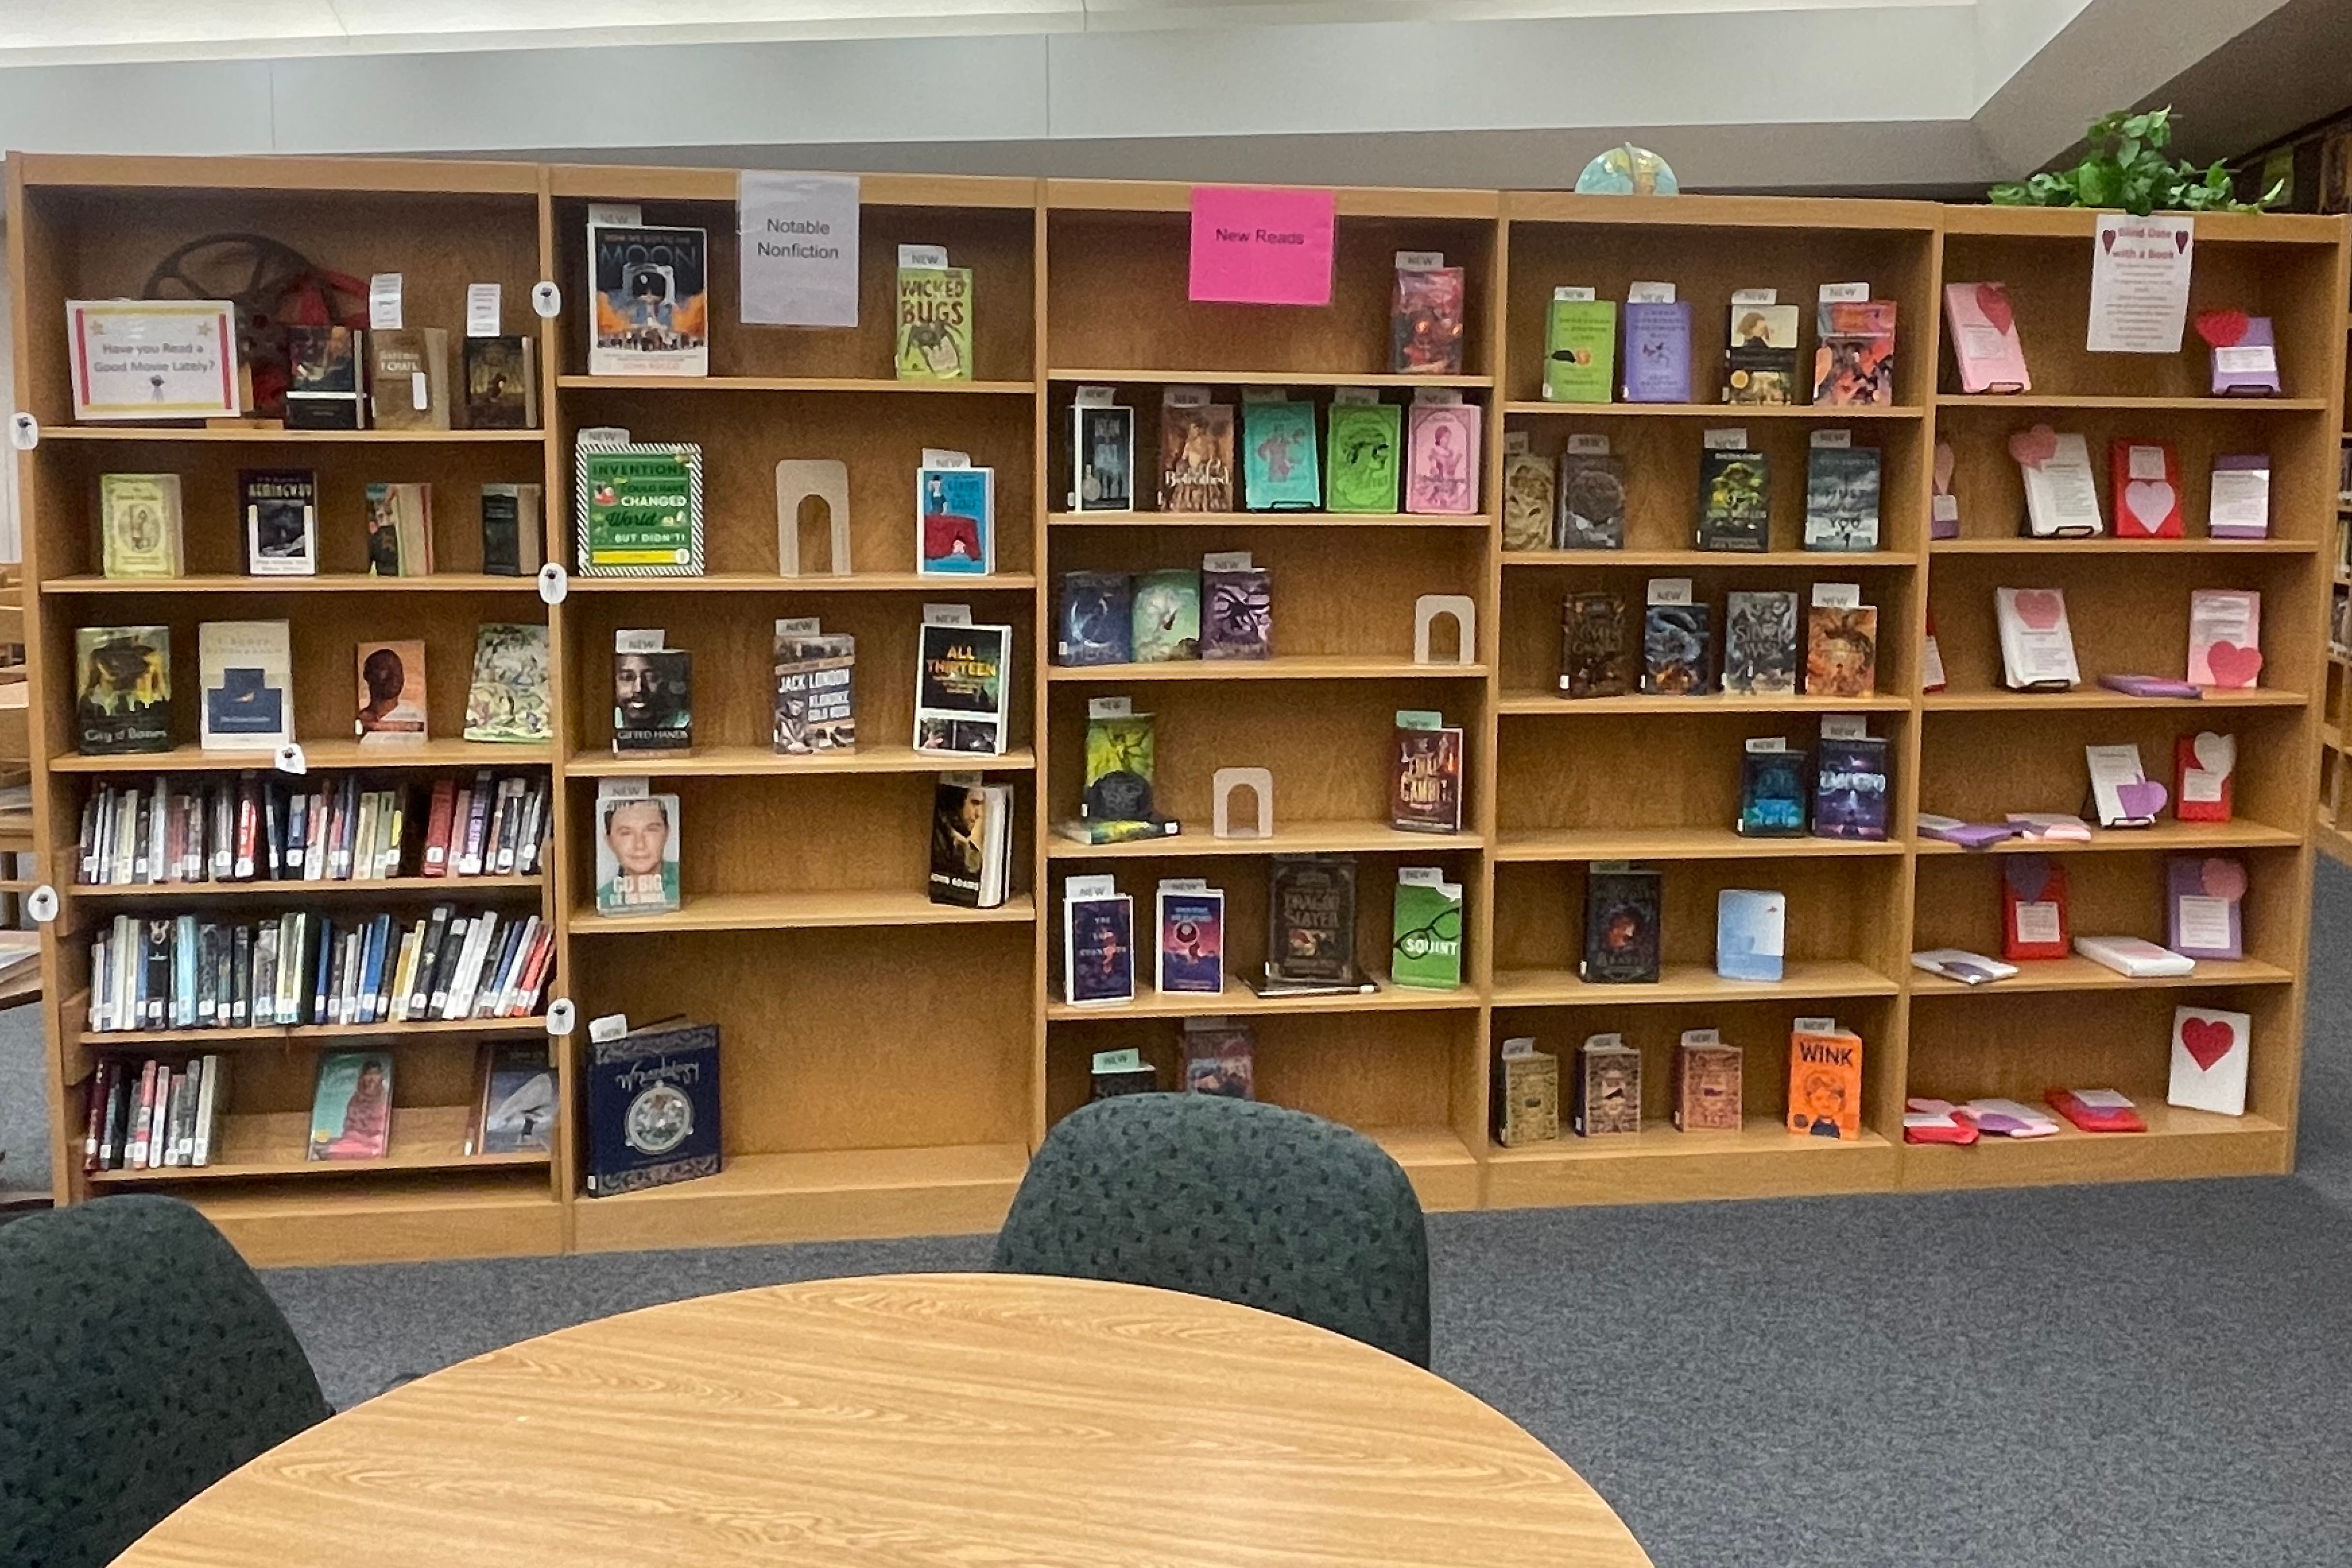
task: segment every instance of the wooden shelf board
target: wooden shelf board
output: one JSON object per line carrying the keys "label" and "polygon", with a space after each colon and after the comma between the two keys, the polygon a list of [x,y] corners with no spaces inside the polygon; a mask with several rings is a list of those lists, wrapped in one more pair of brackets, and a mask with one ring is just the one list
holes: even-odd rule
{"label": "wooden shelf board", "polygon": [[1381,821],[1285,822],[1265,837],[1218,839],[1206,833],[1188,833],[1107,845],[1087,845],[1055,836],[1046,839],[1047,857],[1055,860],[1191,858],[1204,855],[1265,855],[1293,853],[1394,853],[1407,856],[1482,849],[1485,840],[1474,831],[1450,834],[1402,831]]}
{"label": "wooden shelf board", "polygon": [[572,910],[570,929],[574,937],[700,931],[915,925],[1034,922],[1034,905],[1029,894],[1015,894],[1000,906],[984,910],[932,904],[923,891],[887,890],[705,894],[686,896],[678,912],[610,917],[599,915],[592,903]]}
{"label": "wooden shelf board", "polygon": [[[354,1024],[339,1024],[97,1031],[83,1030],[76,1039],[88,1049],[139,1055],[205,1051],[215,1048],[265,1043],[378,1040],[393,1042],[421,1037],[463,1037],[544,1034],[546,1019],[537,1014],[523,1017]],[[76,999],[86,1011],[87,994]]]}
{"label": "wooden shelf board", "polygon": [[1900,984],[1857,962],[1840,960],[1790,960],[1784,964],[1784,978],[1776,982],[1734,980],[1719,977],[1709,965],[1664,964],[1656,984],[1587,984],[1571,969],[1499,969],[1493,977],[1491,998],[1493,1007],[1589,1006],[1643,1004],[1717,1003],[1786,998],[1896,996]]}
{"label": "wooden shelf board", "polygon": [[1370,976],[1381,988],[1370,994],[1261,998],[1241,980],[1229,975],[1222,994],[1159,992],[1139,977],[1137,997],[1131,1003],[1111,1006],[1076,1006],[1049,996],[1045,1011],[1049,1020],[1071,1020],[1214,1016],[1262,1016],[1305,1013],[1475,1009],[1485,999],[1475,987],[1466,985],[1454,990],[1433,990],[1395,985],[1385,973]]}
{"label": "wooden shelf board", "polygon": [[1735,425],[1752,420],[1803,420],[1831,423],[1853,421],[1914,421],[1923,418],[1927,411],[1916,405],[1736,404],[1715,402],[1579,402],[1538,401],[1509,401],[1503,405],[1506,415],[1538,415],[1697,418]]}
{"label": "wooden shelf board", "polygon": [[1493,376],[1415,374],[1322,371],[1277,371],[1244,370],[1164,370],[1130,368],[1127,369],[1053,369],[1047,374],[1051,382],[1119,384],[1202,384],[1212,386],[1360,386],[1399,389],[1423,387],[1468,389],[1489,388],[1496,384]]}
{"label": "wooden shelf board", "polygon": [[1358,1130],[1375,1141],[1405,1173],[1425,1211],[1464,1210],[1478,1207],[1481,1185],[1477,1159],[1452,1128],[1439,1126],[1368,1127]]}
{"label": "wooden shelf board", "polygon": [[329,573],[308,577],[258,577],[237,574],[218,574],[163,578],[113,579],[88,574],[54,578],[41,583],[41,592],[52,596],[137,593],[334,593],[503,592],[536,594],[537,580],[532,576],[439,573],[418,576],[379,577],[355,573]]}
{"label": "wooden shelf board", "polygon": [[925,574],[909,571],[787,576],[765,573],[711,573],[692,577],[572,576],[570,591],[594,594],[624,592],[685,593],[738,592],[775,593],[804,592],[920,591],[944,594],[1034,590],[1037,579],[1032,573]]}
{"label": "wooden shelf board", "polygon": [[1906,713],[1912,707],[1909,699],[1886,694],[1862,698],[1835,698],[1800,694],[1753,696],[1722,694],[1696,696],[1635,695],[1610,697],[1572,698],[1540,689],[1505,691],[1497,700],[1497,712],[1507,715],[1582,716],[1748,714],[1752,715],[1875,712]]}
{"label": "wooden shelf board", "polygon": [[1013,747],[1003,755],[960,754],[951,757],[917,751],[908,745],[861,745],[854,750],[784,756],[764,747],[699,747],[688,756],[661,757],[585,751],[573,753],[563,768],[572,777],[728,777],[923,773],[977,770],[990,772],[1034,770],[1037,763],[1033,747]]}
{"label": "wooden shelf board", "polygon": [[190,1182],[366,1176],[399,1172],[545,1167],[551,1158],[545,1151],[467,1156],[462,1151],[473,1110],[469,1105],[406,1108],[394,1106],[389,1151],[383,1158],[362,1160],[309,1160],[304,1157],[310,1123],[309,1113],[230,1113],[223,1118],[218,1157],[207,1166],[100,1171],[88,1175],[93,1186],[177,1184]]}
{"label": "wooden shelf board", "polygon": [[1047,679],[1056,682],[1124,682],[1166,680],[1280,679],[1485,679],[1488,667],[1482,664],[1416,664],[1411,660],[1357,655],[1279,655],[1265,659],[1185,660],[1159,663],[1047,667]]}
{"label": "wooden shelf board", "polygon": [[[362,746],[355,738],[301,739],[310,770],[517,768],[549,765],[552,749],[545,744],[501,744],[436,738],[415,743]],[[274,750],[206,750],[195,745],[182,745],[164,752],[99,756],[59,754],[48,758],[52,772],[91,773],[273,770]]]}
{"label": "wooden shelf board", "polygon": [[[739,197],[740,173],[736,169],[572,163],[555,163],[545,166],[551,192],[557,198],[666,203],[692,202],[723,204],[731,211]],[[868,172],[860,176],[860,206],[866,208],[901,206],[999,209],[1034,212],[1041,183],[1026,177]]]}
{"label": "wooden shelf board", "polygon": [[1496,522],[1492,515],[1343,513],[1300,510],[1250,512],[1203,512],[1054,513],[1047,516],[1048,526],[1058,528],[1208,527],[1223,528],[1486,528]]}
{"label": "wooden shelf board", "polygon": [[2330,404],[2326,398],[2169,396],[2024,393],[2021,394],[1975,394],[1938,392],[1936,402],[1938,412],[1960,410],[2012,410],[2150,412],[2189,413],[2201,411],[2299,413],[2325,412]]}
{"label": "wooden shelf board", "polygon": [[2019,692],[2003,690],[1950,691],[1925,694],[1920,702],[1927,712],[2006,712],[2165,709],[2206,709],[2261,707],[2300,707],[2310,700],[2305,693],[2266,687],[2234,689],[2208,688],[2203,696],[2192,698],[2137,696],[2093,685],[2065,692]]}
{"label": "wooden shelf board", "polygon": [[[1502,193],[1472,189],[1341,186],[1331,191],[1338,218],[1388,217],[1493,220],[1501,209]],[[1043,182],[1046,206],[1057,212],[1101,214],[1189,214],[1195,185],[1177,181],[1080,179],[1047,179]]]}
{"label": "wooden shelf board", "polygon": [[559,390],[587,391],[677,391],[766,392],[928,393],[992,395],[1033,395],[1039,389],[1034,382],[1001,380],[926,381],[883,378],[774,376],[606,376],[566,374],[558,376]]}
{"label": "wooden shelf board", "polygon": [[498,1167],[468,1168],[435,1173],[377,1172],[371,1180],[321,1184],[303,1181],[234,1184],[195,1183],[177,1193],[219,1228],[249,1264],[257,1268],[433,1260],[556,1254],[563,1250],[563,1210],[544,1171]]}
{"label": "wooden shelf board", "polygon": [[1515,223],[1674,228],[1933,231],[1953,209],[1932,203],[1895,199],[1850,198],[1824,201],[1798,196],[1759,195],[1709,196],[1704,203],[1628,201],[1618,195],[1553,191],[1507,191],[1502,193],[1502,213]]}
{"label": "wooden shelf board", "polygon": [[143,885],[75,884],[64,890],[70,899],[101,901],[206,901],[218,898],[254,899],[299,903],[324,897],[424,898],[461,902],[479,895],[523,891],[537,892],[546,884],[543,876],[507,874],[464,877],[403,876],[398,878],[181,883]]}
{"label": "wooden shelf board", "polygon": [[573,1206],[577,1247],[582,1250],[620,1250],[930,1234],[962,1234],[996,1228],[1026,1170],[1028,1150],[1020,1143],[985,1143],[890,1149],[729,1155],[719,1174],[687,1182],[603,1197],[581,1197]]}
{"label": "wooden shelf board", "polygon": [[2061,959],[2020,961],[2018,975],[1982,986],[1971,987],[1940,976],[1915,970],[1910,977],[1911,992],[1916,998],[1936,998],[1989,994],[2111,990],[2156,990],[2231,986],[2294,984],[2295,977],[2291,971],[2258,960],[2199,960],[2194,974],[2177,977],[2133,978],[2085,957],[2075,956]]}
{"label": "wooden shelf board", "polygon": [[1915,845],[1920,855],[1993,854],[2197,851],[2298,846],[2304,841],[2302,833],[2244,820],[2225,823],[2159,822],[2148,828],[2107,830],[2093,827],[2089,841],[2009,839],[1974,852],[1943,840],[1922,838]]}
{"label": "wooden shelf board", "polygon": [[1885,1190],[1894,1186],[1900,1149],[1867,1128],[1857,1142],[1794,1135],[1777,1119],[1751,1116],[1738,1131],[1679,1132],[1667,1123],[1647,1124],[1637,1134],[1580,1138],[1570,1132],[1565,1115],[1558,1142],[1486,1151],[1486,1203],[1489,1207],[1676,1201],[1733,1197],[1779,1197]]}
{"label": "wooden shelf board", "polygon": [[2079,554],[2131,556],[2143,554],[2242,555],[2299,555],[2317,553],[2318,541],[2282,538],[2250,539],[2212,538],[2201,536],[2169,538],[2123,538],[2102,536],[2092,538],[2040,538],[2017,537],[1930,540],[1930,555],[2004,555]]}
{"label": "wooden shelf board", "polygon": [[[1943,225],[1947,234],[2038,240],[2090,240],[2099,212],[2085,207],[2051,208],[1967,204],[1942,207]],[[2335,245],[2342,234],[2334,218],[2304,214],[2198,214],[2196,237],[2199,244]]]}
{"label": "wooden shelf board", "polygon": [[2033,1139],[1981,1138],[1973,1145],[1905,1145],[1899,1181],[1904,1189],[1928,1190],[1983,1186],[2175,1179],[2284,1173],[2293,1164],[2293,1136],[2278,1123],[2259,1115],[2230,1117],[2142,1100],[2137,1107],[2148,1130],[2146,1134],[2088,1134],[2064,1124],[2057,1134]]}
{"label": "wooden shelf board", "polygon": [[1826,855],[1853,856],[1902,855],[1906,846],[1902,841],[1850,841],[1801,836],[1781,837],[1745,837],[1724,828],[1600,828],[1592,829],[1502,829],[1493,852],[1497,862],[1572,862],[1600,860],[1805,859]]}
{"label": "wooden shelf board", "polygon": [[113,425],[44,425],[41,440],[229,443],[251,444],[545,444],[549,433],[543,429],[512,430],[318,430],[278,428]]}
{"label": "wooden shelf board", "polygon": [[1853,570],[1916,567],[1919,559],[1916,553],[1887,550],[1843,552],[1790,550],[1744,552],[1683,548],[1634,549],[1541,549],[1500,552],[1499,559],[1505,568],[1575,569],[1622,567],[1676,567],[1696,570],[1792,569],[1832,573]]}

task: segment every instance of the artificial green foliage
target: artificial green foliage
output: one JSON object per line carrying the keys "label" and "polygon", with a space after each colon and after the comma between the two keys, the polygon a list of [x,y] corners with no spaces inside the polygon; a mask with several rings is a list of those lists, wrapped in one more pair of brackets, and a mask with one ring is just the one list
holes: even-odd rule
{"label": "artificial green foliage", "polygon": [[2002,205],[2119,209],[2141,216],[2157,211],[2256,212],[2274,204],[2284,197],[2284,181],[2275,183],[2252,204],[2236,200],[2225,164],[2218,161],[2204,170],[2163,155],[2173,135],[2168,107],[2142,113],[2113,112],[2095,121],[2087,131],[2088,156],[2070,169],[2037,173],[2023,182],[1997,184],[1988,192],[1991,204]]}

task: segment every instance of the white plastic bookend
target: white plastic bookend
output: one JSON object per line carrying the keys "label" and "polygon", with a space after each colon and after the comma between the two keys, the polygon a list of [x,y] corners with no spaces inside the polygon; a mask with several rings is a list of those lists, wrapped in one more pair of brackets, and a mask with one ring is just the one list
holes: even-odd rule
{"label": "white plastic bookend", "polygon": [[[1213,836],[1217,839],[1263,839],[1271,837],[1274,830],[1274,788],[1271,771],[1262,767],[1216,768],[1213,780]],[[1235,790],[1248,789],[1255,794],[1255,825],[1236,828],[1232,821],[1231,802]]]}
{"label": "white plastic bookend", "polygon": [[307,774],[307,756],[300,743],[290,742],[278,748],[273,759],[276,769],[288,774],[299,776]]}
{"label": "white plastic bookend", "polygon": [[546,1032],[551,1036],[566,1037],[572,1032],[575,1022],[575,1005],[570,998],[559,998],[551,1002],[545,1019]]}
{"label": "white plastic bookend", "polygon": [[11,445],[17,451],[30,451],[37,446],[41,435],[37,419],[31,413],[18,412],[12,416],[9,426]]}
{"label": "white plastic bookend", "polygon": [[1458,629],[1459,650],[1452,663],[1467,665],[1475,662],[1475,605],[1472,597],[1457,594],[1430,594],[1418,597],[1415,608],[1414,662],[1419,664],[1433,664],[1431,649],[1433,625],[1440,616],[1452,615]]}
{"label": "white plastic bookend", "polygon": [[541,567],[537,575],[538,594],[543,602],[551,607],[562,604],[568,596],[568,575],[561,563],[548,562]]}
{"label": "white plastic bookend", "polygon": [[533,286],[530,297],[531,306],[535,313],[543,319],[552,319],[561,314],[562,298],[560,287],[552,280],[541,280]]}
{"label": "white plastic bookend", "polygon": [[803,502],[813,496],[823,505],[829,525],[829,560],[824,570],[831,574],[847,574],[851,570],[848,471],[845,462],[838,460],[782,460],[776,465],[778,547],[781,576],[802,576],[800,555],[800,514]]}
{"label": "white plastic bookend", "polygon": [[26,910],[37,924],[47,925],[54,921],[58,912],[58,894],[53,885],[44,883],[34,888],[27,895],[26,901]]}

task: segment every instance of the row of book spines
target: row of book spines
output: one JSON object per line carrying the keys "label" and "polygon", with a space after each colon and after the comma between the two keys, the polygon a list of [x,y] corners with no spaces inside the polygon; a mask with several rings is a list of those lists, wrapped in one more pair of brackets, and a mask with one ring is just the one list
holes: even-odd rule
{"label": "row of book spines", "polygon": [[138,1063],[128,1058],[108,1058],[99,1063],[90,1081],[83,1145],[84,1172],[210,1166],[227,1100],[224,1059],[216,1053],[175,1063],[151,1058]]}
{"label": "row of book spines", "polygon": [[[138,885],[258,881],[367,881],[396,877],[411,860],[406,849],[414,819],[404,789],[359,790],[356,777],[314,792],[286,795],[249,773],[232,785],[173,791],[160,775],[148,789],[103,785],[84,806],[79,877],[82,885]],[[423,877],[531,873],[538,869],[549,794],[548,780],[517,776],[496,780],[486,771],[462,789],[453,778],[436,782],[415,866]]]}
{"label": "row of book spines", "polygon": [[187,915],[166,921],[121,916],[92,944],[89,1028],[100,1034],[155,1030],[444,1021],[529,1016],[535,1009],[551,971],[554,929],[538,915],[503,923],[494,911],[463,917],[443,904],[403,931],[387,913],[338,931],[331,921],[310,912],[290,913],[275,921],[229,927]]}

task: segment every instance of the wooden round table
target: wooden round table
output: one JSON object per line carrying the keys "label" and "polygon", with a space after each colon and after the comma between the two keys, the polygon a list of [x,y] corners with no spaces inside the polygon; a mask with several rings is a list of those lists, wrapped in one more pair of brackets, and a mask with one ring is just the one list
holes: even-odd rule
{"label": "wooden round table", "polygon": [[706,1297],[598,1321],[510,1346],[415,1382],[330,1419],[242,1468],[181,1509],[116,1561],[125,1568],[604,1568],[613,1564],[781,1568],[1122,1568],[1129,1564],[1326,1568],[1647,1568],[1650,1560],[1602,1500],[1559,1458],[1496,1411],[1432,1375],[1337,1334],[1251,1309],[1143,1287],[1013,1275],[918,1275],[833,1280]]}

